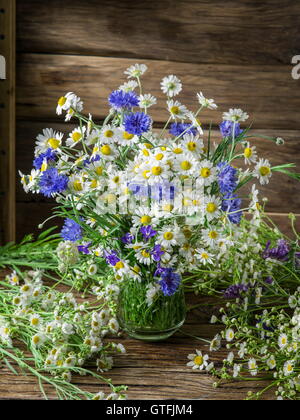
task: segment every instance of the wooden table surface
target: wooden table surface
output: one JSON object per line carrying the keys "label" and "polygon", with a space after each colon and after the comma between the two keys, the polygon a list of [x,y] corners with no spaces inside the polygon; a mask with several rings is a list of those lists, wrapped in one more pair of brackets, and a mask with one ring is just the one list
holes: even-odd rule
{"label": "wooden table surface", "polygon": [[[216,379],[205,372],[193,371],[186,366],[188,353],[193,353],[196,348],[208,354],[208,345],[184,334],[191,334],[209,340],[220,331],[220,326],[209,324],[211,310],[205,305],[190,312],[183,328],[167,341],[158,343],[146,343],[131,339],[125,336],[115,340],[121,342],[126,348],[128,354],[115,356],[115,367],[104,375],[113,380],[114,385],[128,385],[127,395],[129,399],[145,400],[150,399],[189,399],[212,400],[244,400],[249,390],[255,392],[265,387],[267,383],[260,381],[247,382],[243,381],[226,382],[216,389],[212,386]],[[32,375],[22,376],[16,376],[5,366],[1,366],[0,375],[0,399],[42,399],[37,382]],[[93,378],[73,375],[73,383],[78,385],[91,392],[96,393],[101,390],[108,391],[105,386]],[[213,353],[211,359],[216,365],[221,366],[220,362],[228,356],[226,351],[223,347],[219,352]],[[193,304],[208,300],[190,295],[187,300],[189,304]],[[51,387],[45,386],[49,398],[56,398]],[[263,397],[267,399],[274,399],[274,394],[269,392]]]}

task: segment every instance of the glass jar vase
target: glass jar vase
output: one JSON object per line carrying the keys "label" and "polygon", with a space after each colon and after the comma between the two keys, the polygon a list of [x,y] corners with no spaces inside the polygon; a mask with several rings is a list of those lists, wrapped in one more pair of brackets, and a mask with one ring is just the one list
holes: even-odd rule
{"label": "glass jar vase", "polygon": [[143,281],[139,282],[129,278],[120,284],[120,290],[118,302],[118,320],[122,329],[130,336],[136,339],[146,341],[152,342],[164,340],[171,336],[184,324],[186,313],[186,308],[184,290],[182,284],[172,296],[166,296],[160,291],[157,292],[152,301],[149,301],[149,296],[147,293],[149,289],[148,283]]}

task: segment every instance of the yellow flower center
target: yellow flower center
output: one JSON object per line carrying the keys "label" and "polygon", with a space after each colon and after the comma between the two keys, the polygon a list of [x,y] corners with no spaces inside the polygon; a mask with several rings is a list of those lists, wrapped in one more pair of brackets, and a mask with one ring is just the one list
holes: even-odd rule
{"label": "yellow flower center", "polygon": [[215,203],[208,203],[206,209],[208,213],[214,213],[217,209],[217,205],[216,207]]}
{"label": "yellow flower center", "polygon": [[150,216],[146,215],[145,215],[141,217],[140,220],[143,225],[147,225],[151,223],[151,219],[152,220]]}
{"label": "yellow flower center", "polygon": [[168,241],[173,239],[174,236],[172,232],[165,232],[163,236],[165,240],[169,240]]}
{"label": "yellow flower center", "polygon": [[34,318],[31,320],[31,324],[35,326],[37,326],[39,323],[39,319],[38,318]]}
{"label": "yellow flower center", "polygon": [[202,258],[204,259],[208,259],[209,257],[207,253],[203,252],[201,255]]}
{"label": "yellow flower center", "polygon": [[253,154],[253,152],[251,148],[248,147],[244,149],[244,157],[246,158],[250,158]]}
{"label": "yellow flower center", "polygon": [[173,106],[170,108],[170,112],[173,114],[178,115],[179,113],[179,107],[177,106]]}
{"label": "yellow flower center", "polygon": [[163,206],[163,211],[167,212],[171,212],[173,210],[174,206],[171,204],[167,204]]}
{"label": "yellow flower center", "polygon": [[141,271],[139,267],[136,265],[135,265],[132,270],[136,273],[139,273]]}
{"label": "yellow flower center", "polygon": [[163,153],[160,153],[156,155],[155,158],[155,159],[159,161],[163,159],[164,155]]}
{"label": "yellow flower center", "polygon": [[42,166],[41,167],[41,172],[42,172],[46,171],[48,166],[47,163],[48,162],[43,162]]}
{"label": "yellow flower center", "polygon": [[33,342],[34,344],[38,344],[40,341],[40,337],[38,336],[34,336],[33,338]]}
{"label": "yellow flower center", "polygon": [[107,138],[109,138],[113,137],[114,133],[112,130],[108,130],[104,132],[104,136]]}
{"label": "yellow flower center", "polygon": [[157,166],[155,167],[153,167],[152,170],[152,174],[156,176],[162,175],[161,174],[163,171],[161,167]]}
{"label": "yellow flower center", "polygon": [[103,167],[99,166],[96,168],[96,171],[97,175],[101,176],[103,172]]}
{"label": "yellow flower center", "polygon": [[141,253],[144,258],[149,258],[150,257],[150,253],[148,251],[144,250],[143,249]]}
{"label": "yellow flower center", "polygon": [[115,264],[115,268],[118,270],[124,268],[124,263],[121,261],[120,261]]}
{"label": "yellow flower center", "polygon": [[47,144],[48,142],[48,144],[52,149],[56,149],[58,148],[60,144],[60,140],[59,140],[55,138],[49,138]]}
{"label": "yellow flower center", "polygon": [[211,170],[209,168],[205,167],[203,168],[202,168],[200,173],[201,177],[206,178],[210,176],[211,172]]}
{"label": "yellow flower center", "polygon": [[148,143],[144,143],[144,146],[148,149],[152,149],[153,148],[152,144]]}
{"label": "yellow flower center", "polygon": [[143,149],[142,152],[144,156],[148,157],[150,154],[148,150],[147,149]]}
{"label": "yellow flower center", "polygon": [[263,166],[259,169],[259,171],[262,176],[266,176],[269,175],[271,171],[269,167]]}
{"label": "yellow flower center", "polygon": [[199,355],[195,357],[194,360],[195,365],[201,366],[203,363],[203,357]]}
{"label": "yellow flower center", "polygon": [[172,151],[176,154],[182,154],[183,152],[182,148],[176,148]]}
{"label": "yellow flower center", "polygon": [[126,140],[131,140],[134,136],[134,135],[125,131],[123,133],[123,138]]}
{"label": "yellow flower center", "polygon": [[292,372],[293,370],[293,366],[290,364],[288,364],[287,369],[288,372]]}
{"label": "yellow flower center", "polygon": [[93,181],[92,179],[91,185],[90,183],[91,188],[96,188],[98,184],[98,182],[95,178]]}
{"label": "yellow flower center", "polygon": [[191,151],[195,151],[197,147],[197,144],[194,142],[189,142],[187,145],[188,150]]}
{"label": "yellow flower center", "polygon": [[145,179],[148,179],[149,177],[149,172],[151,171],[147,170],[144,170],[142,174]]}
{"label": "yellow flower center", "polygon": [[66,104],[67,98],[65,97],[60,97],[58,101],[58,105],[61,107]]}
{"label": "yellow flower center", "polygon": [[111,153],[111,149],[109,145],[105,145],[101,147],[101,151],[103,155],[110,155]]}
{"label": "yellow flower center", "polygon": [[209,232],[209,238],[214,239],[216,239],[218,237],[218,233],[216,231],[213,231]]}
{"label": "yellow flower center", "polygon": [[113,182],[117,184],[118,182],[119,184],[120,178],[119,176],[115,176],[113,179]]}
{"label": "yellow flower center", "polygon": [[79,132],[75,132],[72,134],[72,138],[74,142],[78,142],[82,137],[82,134]]}
{"label": "yellow flower center", "polygon": [[76,191],[82,191],[83,189],[83,188],[82,184],[80,180],[75,180],[73,184],[73,189]]}
{"label": "yellow flower center", "polygon": [[192,164],[188,161],[182,161],[180,167],[181,165],[181,169],[186,170],[190,170],[192,166]]}

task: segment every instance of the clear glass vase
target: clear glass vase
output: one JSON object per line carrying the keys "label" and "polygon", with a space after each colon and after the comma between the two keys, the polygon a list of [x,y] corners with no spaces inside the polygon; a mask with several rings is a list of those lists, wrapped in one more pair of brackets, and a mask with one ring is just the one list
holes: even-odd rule
{"label": "clear glass vase", "polygon": [[146,298],[147,288],[147,283],[134,280],[125,280],[120,286],[120,291],[118,303],[118,320],[122,329],[130,336],[139,340],[155,342],[167,339],[171,336],[184,324],[186,313],[186,308],[184,290],[183,286],[180,286],[173,296],[164,296],[161,292],[154,298],[153,303],[149,305]]}

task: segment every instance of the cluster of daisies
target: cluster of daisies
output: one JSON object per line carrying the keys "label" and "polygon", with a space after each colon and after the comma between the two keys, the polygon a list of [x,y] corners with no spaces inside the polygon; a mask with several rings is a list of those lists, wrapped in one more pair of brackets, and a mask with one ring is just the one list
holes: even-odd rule
{"label": "cluster of daisies", "polygon": [[[149,305],[157,292],[168,296],[174,294],[180,285],[182,273],[194,271],[202,267],[213,267],[220,252],[226,252],[234,243],[234,233],[242,218],[243,212],[249,208],[248,202],[242,209],[242,201],[238,194],[239,188],[254,178],[263,185],[269,182],[273,170],[280,170],[279,166],[272,169],[270,161],[258,157],[255,146],[250,143],[248,129],[242,129],[240,125],[248,119],[248,114],[240,109],[231,109],[223,114],[219,141],[213,141],[210,129],[205,136],[200,120],[202,110],[207,109],[214,111],[217,107],[213,99],[207,99],[201,91],[197,95],[197,110],[191,111],[175,97],[182,91],[182,82],[173,74],[162,79],[161,90],[166,96],[166,123],[162,130],[155,129],[148,110],[158,102],[156,98],[142,89],[141,78],[147,70],[147,65],[136,64],[124,71],[129,80],[108,96],[109,113],[102,124],[96,124],[91,116],[82,115],[83,103],[74,93],[69,93],[58,100],[57,115],[65,114],[66,122],[76,117],[80,123],[67,135],[47,128],[37,137],[33,169],[30,175],[20,175],[26,192],[40,193],[47,197],[54,197],[60,209],[57,213],[66,218],[61,234],[65,241],[75,243],[79,252],[103,259],[118,281],[129,278],[140,282],[146,280],[151,283],[148,289]],[[272,138],[278,145],[283,143],[282,139]]]}
{"label": "cluster of daisies", "polygon": [[[14,271],[7,275],[0,291],[0,354],[4,359],[11,356],[22,368],[26,368],[26,361],[15,345],[16,341],[24,343],[29,351],[34,355],[35,367],[29,367],[30,372],[37,376],[43,393],[43,386],[41,382],[49,383],[55,388],[59,397],[64,397],[68,399],[78,398],[99,399],[124,399],[124,387],[115,388],[108,380],[96,373],[83,368],[87,361],[94,360],[98,372],[104,373],[113,367],[113,353],[125,353],[124,345],[112,342],[107,336],[111,335],[118,336],[119,326],[111,307],[94,297],[89,301],[79,302],[71,292],[62,292],[53,287],[47,287],[42,280],[44,273],[39,270],[32,270],[24,273]],[[92,375],[105,383],[112,392],[105,396],[103,392],[94,395],[79,389],[70,383],[73,374],[86,375]],[[109,295],[111,302],[111,292],[103,285],[98,284],[103,296]]]}

